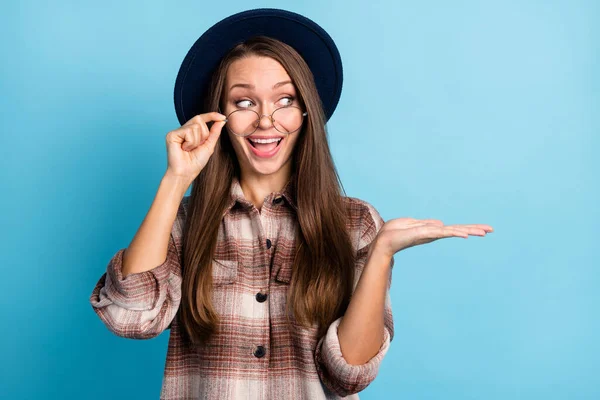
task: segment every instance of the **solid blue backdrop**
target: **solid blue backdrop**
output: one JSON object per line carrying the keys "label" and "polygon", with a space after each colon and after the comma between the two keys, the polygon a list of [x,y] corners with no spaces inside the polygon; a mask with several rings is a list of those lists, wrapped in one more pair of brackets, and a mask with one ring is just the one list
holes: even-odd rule
{"label": "solid blue backdrop", "polygon": [[[598,237],[600,233],[598,171],[600,87],[598,64],[600,8],[595,1],[316,1],[284,3],[289,10],[302,13],[323,26],[338,44],[344,64],[345,80],[341,100],[329,126],[331,148],[347,194],[370,201],[387,220],[404,216],[441,219],[447,224],[486,223],[496,230],[485,237],[447,238],[396,253],[391,295],[396,334],[376,380],[359,395],[364,399],[600,399],[599,276]],[[165,134],[178,127],[172,97],[175,75],[188,49],[203,31],[222,18],[247,8],[283,6],[280,1],[247,2],[156,1],[73,1],[37,2],[20,0],[3,5],[0,20],[2,63],[0,80],[3,261],[2,279],[1,396],[7,399],[144,399],[159,398],[169,331],[152,340],[138,341],[114,337],[93,312],[88,298],[112,255],[129,243],[148,210],[166,166]]]}

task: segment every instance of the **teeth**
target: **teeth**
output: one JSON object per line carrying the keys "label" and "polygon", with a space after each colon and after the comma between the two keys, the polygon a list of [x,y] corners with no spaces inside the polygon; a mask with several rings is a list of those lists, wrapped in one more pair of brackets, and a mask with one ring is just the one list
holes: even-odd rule
{"label": "teeth", "polygon": [[248,139],[251,141],[255,143],[270,143],[277,142],[281,140],[281,138],[275,138],[271,139]]}

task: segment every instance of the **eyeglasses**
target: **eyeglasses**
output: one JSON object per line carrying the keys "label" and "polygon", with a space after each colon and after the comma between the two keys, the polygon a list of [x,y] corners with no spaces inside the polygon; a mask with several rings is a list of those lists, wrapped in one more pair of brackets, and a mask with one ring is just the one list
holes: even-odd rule
{"label": "eyeglasses", "polygon": [[304,118],[308,114],[298,107],[294,106],[286,106],[277,109],[270,115],[259,115],[256,111],[248,109],[241,109],[235,110],[228,115],[227,114],[226,125],[233,134],[244,137],[251,135],[257,130],[263,116],[269,117],[275,129],[281,133],[290,134],[296,132],[301,128]]}

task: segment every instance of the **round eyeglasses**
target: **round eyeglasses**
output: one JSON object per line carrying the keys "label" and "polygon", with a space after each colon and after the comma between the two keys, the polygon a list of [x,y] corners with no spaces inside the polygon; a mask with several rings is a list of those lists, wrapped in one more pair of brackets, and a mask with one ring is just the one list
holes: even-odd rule
{"label": "round eyeglasses", "polygon": [[235,110],[228,115],[227,114],[226,125],[233,134],[244,137],[251,135],[257,130],[263,116],[269,117],[275,129],[281,133],[290,134],[299,130],[307,113],[298,107],[294,106],[286,106],[277,109],[270,115],[259,115],[256,111],[248,109],[241,109]]}

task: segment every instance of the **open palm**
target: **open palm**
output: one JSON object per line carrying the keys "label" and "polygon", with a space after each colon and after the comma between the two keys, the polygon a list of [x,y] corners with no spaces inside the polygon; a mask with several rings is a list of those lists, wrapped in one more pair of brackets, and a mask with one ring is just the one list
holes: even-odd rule
{"label": "open palm", "polygon": [[410,218],[398,218],[387,221],[379,231],[377,237],[378,248],[390,257],[399,251],[417,245],[428,243],[442,238],[453,237],[459,237],[468,238],[469,235],[484,236],[488,233],[494,231],[491,226],[484,224],[467,224],[447,225],[446,227],[442,221],[434,219],[427,219],[421,220]]}

